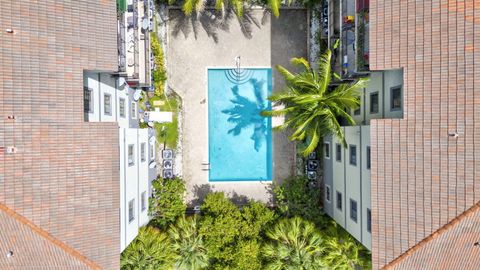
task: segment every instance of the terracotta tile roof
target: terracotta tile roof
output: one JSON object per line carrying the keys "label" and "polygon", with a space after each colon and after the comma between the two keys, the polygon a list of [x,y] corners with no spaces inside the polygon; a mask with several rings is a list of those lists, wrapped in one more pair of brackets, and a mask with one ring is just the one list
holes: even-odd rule
{"label": "terracotta tile roof", "polygon": [[[480,69],[477,62],[480,56],[480,2],[472,0],[463,1],[431,0],[420,1],[410,0],[371,0],[370,5],[370,67],[374,70],[404,68],[404,119],[392,119],[371,121],[371,140],[372,166],[371,170],[372,228],[372,256],[374,269],[381,268],[394,260],[480,201],[480,142],[480,122],[476,119],[480,113],[480,92],[474,90],[480,86]],[[445,255],[446,249],[431,247],[432,254],[420,253],[440,265],[460,265],[461,260],[474,260],[475,258],[452,257]],[[470,254],[473,243],[479,240],[473,235],[468,234],[468,222],[457,222],[451,230],[459,233],[465,244],[456,246],[466,254]],[[411,263],[407,269],[423,269],[422,265]],[[448,135],[452,132],[458,132],[458,139]],[[440,245],[441,241],[431,241],[430,245]],[[417,257],[413,262],[424,260]]]}
{"label": "terracotta tile roof", "polygon": [[[477,204],[411,248],[386,266],[386,269],[460,269],[476,269],[480,260],[480,203]],[[442,254],[443,259],[439,260],[435,254]]]}
{"label": "terracotta tile roof", "polygon": [[[0,239],[0,265],[2,269],[8,268],[15,269],[30,269],[40,267],[51,269],[58,269],[73,268],[84,269],[100,269],[100,267],[90,260],[78,252],[52,236],[47,232],[38,227],[24,217],[13,211],[4,205],[0,204],[0,232],[1,230]],[[10,251],[14,252],[11,258],[4,256]],[[36,265],[31,265],[33,260]]]}
{"label": "terracotta tile roof", "polygon": [[[18,152],[10,155],[0,150],[0,203],[4,205],[39,228],[39,232],[45,232],[103,269],[119,269],[120,234],[119,223],[119,180],[118,128],[115,123],[85,123],[83,115],[83,70],[117,71],[116,1],[72,0],[20,1],[3,0],[0,11],[0,147],[16,146]],[[2,237],[13,237],[17,239],[15,248],[28,252],[30,246],[44,246],[49,251],[59,254],[63,252],[61,265],[66,269],[78,267],[79,259],[70,254],[71,264],[67,265],[68,252],[55,246],[49,247],[43,235],[32,236],[35,231],[9,218],[0,218],[0,227],[13,229]],[[32,269],[38,265],[37,257],[31,256],[29,261],[23,261],[19,267],[30,264]],[[51,260],[53,266],[58,258],[45,253],[45,260]],[[0,256],[0,269],[7,263],[3,252]],[[7,28],[14,29],[14,34],[5,32]],[[24,258],[20,252],[16,252],[16,258]],[[15,115],[15,120],[7,119],[8,115]],[[0,243],[0,249],[9,248]]]}

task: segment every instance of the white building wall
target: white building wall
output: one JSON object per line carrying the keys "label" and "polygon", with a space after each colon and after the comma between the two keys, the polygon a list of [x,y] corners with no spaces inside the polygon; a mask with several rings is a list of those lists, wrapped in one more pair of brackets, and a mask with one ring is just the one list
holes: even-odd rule
{"label": "white building wall", "polygon": [[[349,232],[354,237],[368,248],[371,249],[371,236],[366,227],[367,221],[367,208],[370,208],[370,173],[366,166],[366,147],[370,145],[370,130],[369,126],[349,126],[344,128],[347,143],[349,147],[345,148],[336,137],[327,136],[323,142],[331,145],[331,150],[330,159],[323,157],[324,164],[326,164],[324,177],[326,177],[325,184],[331,186],[332,194],[332,198],[331,203],[325,202],[327,212],[335,221]],[[351,199],[357,202],[357,221],[352,220],[350,204]],[[356,146],[356,165],[350,164],[350,150],[352,146]],[[337,196],[337,192],[342,193],[342,209],[338,209]],[[337,143],[341,148],[341,159],[337,159]]]}
{"label": "white building wall", "polygon": [[367,148],[370,147],[370,126],[361,126],[361,138],[362,142],[361,157],[362,162],[361,169],[362,176],[361,191],[361,213],[362,219],[361,223],[362,229],[362,243],[369,249],[371,249],[371,231],[367,231],[367,209],[371,209],[371,185],[370,170],[367,166]]}
{"label": "white building wall", "polygon": [[[150,144],[155,150],[155,140],[149,140],[149,130],[132,127],[132,122],[137,126],[137,120],[130,117],[132,112],[130,92],[133,92],[126,86],[123,88],[118,88],[117,78],[105,73],[84,72],[84,86],[92,90],[91,101],[92,112],[88,114],[88,121],[95,122],[117,122],[119,125],[119,135],[120,171],[120,232],[121,236],[120,251],[123,251],[138,234],[139,227],[147,224],[149,220],[148,211],[148,199],[150,195],[149,187],[150,177],[149,162],[155,159],[155,155],[150,155]],[[134,164],[129,165],[128,150],[128,145],[132,145],[134,150],[133,155]],[[133,220],[129,220],[129,202],[134,200],[134,216]],[[105,112],[105,94],[110,95],[110,113]],[[124,100],[124,116],[121,115],[120,108],[120,100]],[[142,142],[144,145],[144,161],[142,161],[141,152],[141,148]],[[143,208],[142,206],[142,195],[145,199]]]}
{"label": "white building wall", "polygon": [[120,232],[121,238],[120,252],[123,251],[126,246],[126,221],[125,223],[127,212],[123,209],[126,209],[126,201],[125,180],[126,182],[125,175],[125,162],[126,151],[124,142],[125,138],[125,129],[119,128],[119,142],[120,164]]}
{"label": "white building wall", "polygon": [[[109,74],[103,73],[98,74],[100,81],[99,85],[100,93],[100,121],[105,122],[116,122],[116,108],[117,110],[116,101],[117,97],[116,83],[116,79]],[[106,94],[110,97],[110,112],[106,112],[105,99]]]}
{"label": "white building wall", "polygon": [[[384,71],[384,90],[385,102],[384,100],[385,106],[385,118],[403,118],[403,70],[399,69],[397,70],[392,70]],[[391,89],[395,87],[401,87],[402,97],[402,110],[392,110],[391,105]]]}
{"label": "white building wall", "polygon": [[[115,105],[116,109],[117,121],[120,127],[124,128],[128,128],[129,126],[130,109],[129,108],[129,98],[127,94],[128,88],[126,85],[125,88],[120,89],[122,90],[117,90],[116,107]],[[124,117],[121,116],[120,111],[120,100],[124,100]]]}
{"label": "white building wall", "polygon": [[[383,94],[384,96],[383,85],[383,72],[372,72],[370,76],[368,84],[365,90],[365,118],[366,124],[369,124],[371,119],[375,119],[384,118],[384,110],[383,105],[384,107],[383,98],[384,100]],[[378,112],[371,112],[371,101],[373,93],[378,93]]]}
{"label": "white building wall", "polygon": [[[138,192],[138,201],[139,225],[142,226],[149,222],[148,213],[148,201],[149,189],[148,191],[149,183],[149,171],[148,167],[149,161],[148,153],[149,155],[148,149],[149,145],[148,140],[149,140],[148,135],[148,129],[136,129],[138,132],[138,165],[139,163],[138,184],[139,187]],[[145,208],[142,209],[141,200],[142,202],[142,193],[145,192]],[[142,161],[141,152],[141,145],[144,144],[144,161]]]}
{"label": "white building wall", "polygon": [[[345,220],[345,228],[356,238],[361,242],[361,213],[360,209],[361,197],[361,175],[360,171],[361,165],[360,151],[361,147],[360,126],[353,126],[351,127],[345,127],[345,136],[347,141],[348,147],[345,151],[345,211],[346,215]],[[357,219],[355,222],[351,217],[350,200],[354,200],[357,204]],[[351,160],[350,151],[356,148],[356,157],[355,159],[356,165],[352,164],[353,158]]]}
{"label": "white building wall", "polygon": [[[346,224],[345,215],[346,208],[345,199],[345,174],[344,176],[345,168],[345,149],[342,144],[342,158],[340,162],[336,161],[337,154],[336,151],[336,145],[342,143],[333,135],[331,142],[331,155],[333,172],[332,177],[333,181],[332,194],[332,198],[334,218],[344,228]],[[337,197],[337,192],[340,192],[342,197],[341,210],[339,207]]]}
{"label": "white building wall", "polygon": [[[125,180],[124,182],[126,194],[125,199],[126,206],[124,210],[125,212],[126,219],[124,220],[126,229],[126,246],[135,238],[138,233],[139,221],[138,214],[138,206],[139,202],[138,197],[139,183],[138,178],[139,166],[138,157],[139,153],[137,134],[137,129],[125,129],[125,143],[126,155],[125,153],[126,161],[124,164],[126,173],[125,174]],[[131,200],[135,200],[134,203],[134,207],[135,211],[134,215],[134,219],[130,221],[128,215],[129,213],[128,204]],[[133,145],[134,152],[133,155],[134,164],[129,165],[128,158],[128,146]]]}
{"label": "white building wall", "polygon": [[91,94],[90,97],[92,100],[91,104],[92,104],[90,112],[88,114],[88,121],[91,122],[99,122],[100,120],[100,99],[99,80],[98,73],[88,72],[84,72],[84,87],[86,87],[91,90]]}

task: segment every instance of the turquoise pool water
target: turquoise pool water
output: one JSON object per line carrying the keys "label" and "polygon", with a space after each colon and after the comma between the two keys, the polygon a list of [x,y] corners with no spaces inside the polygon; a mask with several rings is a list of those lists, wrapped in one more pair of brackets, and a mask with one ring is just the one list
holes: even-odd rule
{"label": "turquoise pool water", "polygon": [[209,161],[210,165],[209,176],[209,181],[272,181],[272,138],[271,119],[260,116],[260,111],[270,109],[271,105],[267,98],[272,92],[272,69],[208,69],[208,125],[209,147]]}

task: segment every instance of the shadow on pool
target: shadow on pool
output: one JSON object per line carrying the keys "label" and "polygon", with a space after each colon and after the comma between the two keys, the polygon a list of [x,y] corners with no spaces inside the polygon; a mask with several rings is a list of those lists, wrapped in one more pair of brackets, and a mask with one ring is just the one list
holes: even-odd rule
{"label": "shadow on pool", "polygon": [[267,121],[260,113],[264,110],[268,109],[266,105],[265,98],[262,94],[262,89],[265,82],[264,80],[258,80],[253,78],[248,81],[252,86],[255,96],[255,101],[250,100],[250,99],[239,94],[239,89],[237,84],[231,88],[234,97],[231,101],[233,105],[230,109],[222,110],[222,113],[229,115],[228,122],[235,124],[234,128],[228,130],[228,134],[232,134],[237,137],[243,130],[252,128],[252,136],[250,137],[254,143],[254,149],[258,152],[266,139],[267,133]]}

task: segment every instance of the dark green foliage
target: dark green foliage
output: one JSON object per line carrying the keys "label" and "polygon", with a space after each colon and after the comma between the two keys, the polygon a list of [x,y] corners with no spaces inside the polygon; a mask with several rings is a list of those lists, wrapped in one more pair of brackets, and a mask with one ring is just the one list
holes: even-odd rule
{"label": "dark green foliage", "polygon": [[155,95],[159,97],[163,95],[165,84],[167,77],[165,67],[164,58],[164,54],[163,49],[159,41],[156,33],[152,32],[150,35],[151,43],[151,49],[154,57],[154,61],[156,66],[152,73],[153,80],[153,84],[155,89]]}
{"label": "dark green foliage", "polygon": [[185,189],[183,181],[179,179],[167,180],[159,179],[154,182],[156,200],[151,201],[151,209],[154,215],[153,224],[165,229],[169,226],[168,234],[161,233],[155,228],[142,228],[138,238],[122,253],[122,269],[213,269],[218,270],[297,269],[371,269],[369,252],[349,234],[328,217],[322,214],[318,202],[318,188],[310,188],[306,177],[292,177],[274,188],[278,204],[278,215],[261,202],[251,201],[242,207],[236,205],[221,192],[209,193],[201,207],[202,216],[184,217],[185,205],[182,200]]}
{"label": "dark green foliage", "polygon": [[184,215],[186,209],[186,205],[184,202],[184,195],[186,190],[184,181],[180,178],[168,179],[159,178],[152,182],[153,190],[153,198],[150,199],[149,206],[149,213],[152,217],[151,224],[161,228],[165,228],[170,224],[174,223],[178,218]]}
{"label": "dark green foliage", "polygon": [[320,190],[315,187],[312,188],[309,184],[309,180],[304,176],[295,176],[297,177],[292,177],[285,180],[280,184],[274,186],[273,190],[278,208],[281,215],[288,217],[299,216],[316,223],[320,222],[321,217],[320,212]]}
{"label": "dark green foliage", "polygon": [[121,269],[130,270],[144,269],[148,270],[165,269],[171,269],[175,258],[175,255],[173,251],[167,235],[152,227],[144,227],[139,230],[139,233],[136,238],[121,254]]}
{"label": "dark green foliage", "polygon": [[289,137],[291,141],[307,142],[307,146],[302,152],[305,157],[315,150],[324,136],[329,135],[335,135],[342,143],[346,148],[347,144],[343,129],[338,120],[343,119],[353,126],[356,122],[348,112],[352,109],[358,108],[359,104],[360,90],[366,85],[367,79],[361,78],[352,83],[341,83],[335,86],[331,90],[331,80],[334,75],[331,69],[331,64],[332,52],[327,49],[325,53],[318,59],[318,68],[314,70],[310,65],[308,61],[303,58],[292,58],[291,63],[298,66],[303,70],[298,73],[293,73],[281,66],[277,65],[277,69],[284,78],[287,86],[283,92],[279,92],[272,94],[269,98],[274,104],[275,109],[270,111],[263,111],[261,115],[268,116],[285,116],[286,120],[283,124],[274,128],[277,130],[293,129],[293,133]]}
{"label": "dark green foliage", "polygon": [[270,241],[265,244],[263,248],[263,255],[267,261],[265,269],[277,270],[290,269],[306,270],[323,269],[324,264],[321,259],[324,255],[323,237],[313,223],[305,220],[299,217],[292,217],[294,218],[284,219],[275,224],[273,228],[267,230],[267,235]]}
{"label": "dark green foliage", "polygon": [[209,256],[211,260],[211,269],[261,269],[261,263],[259,254],[261,239],[261,233],[269,223],[273,222],[274,213],[261,203],[257,202],[251,202],[241,210],[234,204],[222,193],[211,193],[206,198],[201,208],[203,215],[200,226],[200,233],[204,237]]}
{"label": "dark green foliage", "polygon": [[329,226],[325,229],[326,240],[324,241],[325,253],[323,261],[329,269],[372,269],[371,260],[371,255],[369,251],[340,226],[331,219],[329,219]]}
{"label": "dark green foliage", "polygon": [[198,233],[199,225],[196,217],[188,217],[190,218],[181,217],[174,226],[173,224],[168,232],[171,239],[173,249],[177,255],[174,264],[176,270],[196,270],[203,269],[208,266],[208,258],[207,253],[202,236]]}

